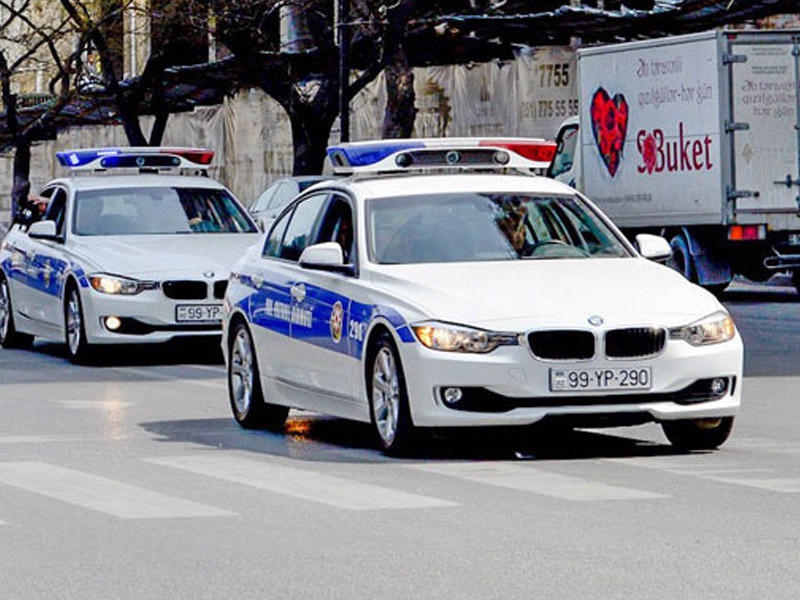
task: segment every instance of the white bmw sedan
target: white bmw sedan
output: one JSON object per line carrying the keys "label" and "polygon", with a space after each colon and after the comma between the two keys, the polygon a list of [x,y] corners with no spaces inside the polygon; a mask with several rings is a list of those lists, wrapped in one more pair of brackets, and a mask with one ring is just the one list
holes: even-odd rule
{"label": "white bmw sedan", "polygon": [[[640,235],[634,247],[592,203],[570,187],[549,179],[510,172],[508,165],[526,165],[524,144],[495,141],[472,149],[464,140],[455,147],[351,143],[328,150],[333,160],[355,172],[350,178],[320,184],[302,194],[277,218],[261,247],[255,246],[234,266],[224,305],[223,337],[231,408],[235,419],[245,428],[280,428],[291,406],[371,423],[385,452],[407,452],[421,428],[528,425],[542,421],[585,426],[612,426],[658,422],[673,445],[683,450],[716,448],[727,439],[741,402],[743,346],[731,317],[715,297],[670,269],[647,258],[668,259],[669,247],[662,238]],[[441,164],[454,171],[413,169]]]}
{"label": "white bmw sedan", "polygon": [[30,207],[28,219],[13,225],[3,241],[0,253],[0,341],[3,347],[29,346],[35,337],[65,341],[72,363],[89,361],[98,345],[161,342],[180,336],[218,336],[221,330],[222,304],[231,266],[259,236],[256,225],[225,186],[207,177],[160,173],[166,167],[206,168],[213,154],[195,149],[126,148],[73,151],[58,154],[62,163],[78,171],[117,170],[136,174],[75,175],[49,182],[40,193],[37,206]]}

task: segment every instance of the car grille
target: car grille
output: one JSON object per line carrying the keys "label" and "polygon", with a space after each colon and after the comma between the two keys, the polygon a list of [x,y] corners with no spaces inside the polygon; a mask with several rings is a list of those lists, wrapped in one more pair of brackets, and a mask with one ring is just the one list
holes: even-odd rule
{"label": "car grille", "polygon": [[595,337],[591,332],[574,330],[552,330],[531,332],[528,336],[528,343],[533,354],[539,358],[553,360],[580,360],[592,358],[595,352]]}
{"label": "car grille", "polygon": [[664,347],[666,340],[666,333],[664,329],[642,327],[611,330],[605,334],[605,354],[610,358],[630,358],[651,356],[660,353]]}
{"label": "car grille", "polygon": [[208,294],[207,284],[202,281],[195,281],[177,280],[163,282],[162,287],[165,295],[171,299],[182,300],[195,300],[206,299]]}
{"label": "car grille", "polygon": [[228,283],[227,279],[214,282],[214,297],[217,299],[223,299],[225,295]]}

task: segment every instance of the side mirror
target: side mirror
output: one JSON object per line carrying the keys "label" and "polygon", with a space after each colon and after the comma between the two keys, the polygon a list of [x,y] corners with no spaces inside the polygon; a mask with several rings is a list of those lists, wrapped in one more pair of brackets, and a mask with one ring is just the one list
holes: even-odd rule
{"label": "side mirror", "polygon": [[672,250],[667,240],[663,237],[650,234],[637,234],[635,240],[635,244],[640,254],[645,258],[661,263],[665,263],[672,257]]}
{"label": "side mirror", "polygon": [[61,237],[57,235],[56,224],[53,220],[45,220],[43,221],[39,221],[31,224],[28,230],[28,236],[33,239],[39,239],[53,241],[62,241]]}
{"label": "side mirror", "polygon": [[306,247],[301,254],[299,260],[300,267],[311,269],[322,270],[352,274],[354,270],[353,264],[344,264],[343,252],[341,246],[336,242],[325,242]]}

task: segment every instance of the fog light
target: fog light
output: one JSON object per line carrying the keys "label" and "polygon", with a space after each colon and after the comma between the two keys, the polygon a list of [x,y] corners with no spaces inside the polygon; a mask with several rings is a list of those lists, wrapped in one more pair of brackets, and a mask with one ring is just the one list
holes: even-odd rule
{"label": "fog light", "polygon": [[726,391],[727,387],[727,378],[716,378],[711,381],[710,390],[715,395],[721,395]]}
{"label": "fog light", "polygon": [[442,395],[445,403],[448,405],[453,405],[457,403],[461,400],[463,396],[463,392],[460,388],[456,387],[449,387],[445,388]]}
{"label": "fog light", "polygon": [[105,325],[108,330],[112,331],[116,331],[121,327],[122,323],[118,317],[114,316],[109,316],[105,318]]}

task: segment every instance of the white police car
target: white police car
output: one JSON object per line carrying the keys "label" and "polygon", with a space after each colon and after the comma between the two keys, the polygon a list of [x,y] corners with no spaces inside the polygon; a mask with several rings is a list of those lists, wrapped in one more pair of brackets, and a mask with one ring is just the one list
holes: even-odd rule
{"label": "white police car", "polygon": [[253,247],[233,268],[224,306],[223,336],[231,408],[236,420],[245,428],[280,428],[291,406],[372,423],[386,453],[407,451],[420,427],[527,425],[544,420],[574,425],[603,426],[660,422],[669,440],[680,449],[716,448],[727,439],[741,400],[743,345],[731,318],[714,296],[649,258],[666,260],[670,252],[665,239],[640,235],[635,249],[593,204],[567,185],[529,173],[549,161],[554,146],[540,141],[447,139],[362,142],[328,148],[330,161],[351,177],[316,185],[297,198],[276,220],[261,247]]}
{"label": "white police car", "polygon": [[[34,336],[65,341],[73,363],[89,359],[95,345],[163,341],[179,336],[219,335],[221,308],[231,264],[258,238],[257,227],[233,195],[221,184],[205,176],[179,174],[181,169],[206,170],[214,153],[198,148],[110,148],[59,152],[57,156],[61,164],[72,169],[71,176],[49,182],[40,193],[40,212],[34,208],[33,222],[13,224],[3,241],[0,253],[0,342],[4,348],[30,345]],[[96,175],[97,169],[116,174]]]}

